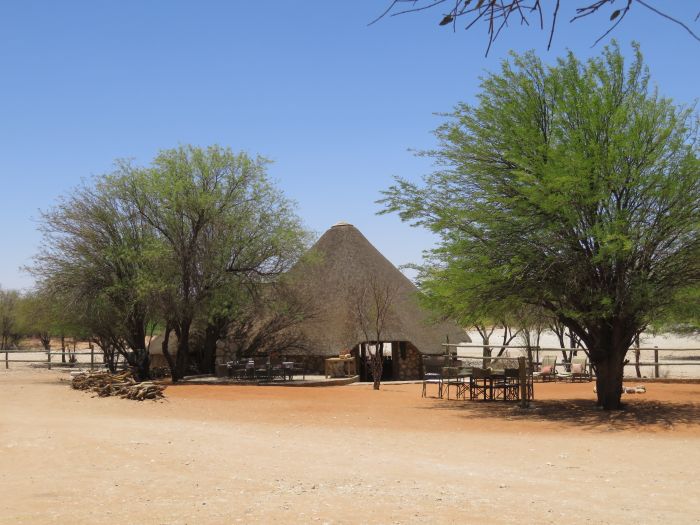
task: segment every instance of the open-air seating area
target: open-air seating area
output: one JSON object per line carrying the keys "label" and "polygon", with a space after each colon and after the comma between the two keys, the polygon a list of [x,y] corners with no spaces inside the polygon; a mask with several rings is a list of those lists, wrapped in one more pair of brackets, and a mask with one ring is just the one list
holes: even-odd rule
{"label": "open-air seating area", "polygon": [[277,380],[282,381],[292,381],[295,377],[305,379],[305,368],[302,364],[291,361],[285,361],[273,362],[267,358],[250,358],[237,361],[233,361],[226,363],[227,373],[228,377],[237,381],[246,382],[272,382]]}
{"label": "open-air seating area", "polygon": [[[593,377],[587,356],[583,355],[573,356],[570,362],[558,362],[558,356],[547,355],[542,357],[541,363],[536,363],[538,370],[533,373],[533,380],[543,382],[552,381],[561,381],[578,382],[591,381]],[[564,368],[560,371],[558,367]]]}
{"label": "open-air seating area", "polygon": [[[481,400],[492,401],[498,400],[507,401],[521,401],[521,392],[525,392],[527,400],[532,400],[534,396],[533,377],[529,370],[525,370],[525,383],[522,389],[518,358],[506,357],[504,358],[477,358],[463,361],[452,358],[446,358],[443,363],[448,366],[442,366],[439,371],[435,371],[435,364],[429,361],[424,363],[425,373],[422,390],[422,397],[427,397],[428,389],[434,384],[438,398],[457,399]],[[484,362],[488,363],[489,367],[483,367]]]}
{"label": "open-air seating area", "polygon": [[[570,362],[557,363],[557,355],[544,355],[541,362],[534,362],[532,367],[526,363],[524,390],[521,385],[518,357],[509,356],[479,357],[458,359],[448,356],[429,356],[424,359],[424,367],[425,373],[422,388],[422,397],[427,397],[429,389],[434,386],[437,398],[493,401],[497,400],[510,401],[520,401],[523,389],[528,401],[534,399],[534,381],[560,381],[579,382],[592,380],[592,375],[587,356],[574,356]],[[564,370],[557,370],[558,365]],[[531,370],[537,366],[537,371]]]}

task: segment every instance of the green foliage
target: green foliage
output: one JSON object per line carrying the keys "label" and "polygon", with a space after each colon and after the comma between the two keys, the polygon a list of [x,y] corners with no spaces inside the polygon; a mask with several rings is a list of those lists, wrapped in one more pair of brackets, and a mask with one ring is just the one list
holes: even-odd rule
{"label": "green foliage", "polygon": [[[186,373],[189,364],[189,332],[193,323],[206,327],[208,335],[222,336],[228,322],[236,312],[249,311],[249,304],[259,287],[271,281],[290,266],[307,246],[309,238],[294,210],[294,205],[267,179],[266,168],[268,161],[216,146],[201,148],[186,146],[161,152],[148,168],[135,168],[123,163],[114,179],[122,196],[137,208],[139,215],[154,233],[153,251],[157,256],[156,272],[146,284],[158,290],[163,319],[174,327],[179,339],[177,352],[178,374]],[[208,352],[201,353],[199,370],[213,368],[213,345],[209,344]]]}
{"label": "green foliage", "polygon": [[[306,246],[309,238],[294,211],[294,206],[267,179],[265,171],[267,161],[215,146],[205,149],[187,146],[161,152],[149,167],[139,168],[120,161],[114,173],[96,178],[94,185],[83,185],[43,215],[42,228],[45,242],[31,269],[46,294],[63,307],[60,322],[74,330],[86,329],[102,343],[118,351],[146,373],[148,365],[145,338],[156,321],[174,327],[180,339],[179,356],[184,356],[178,373],[184,373],[187,367],[189,330],[193,322],[223,331],[232,314],[242,309],[257,287],[269,281],[288,268]],[[51,315],[55,324],[60,316]]]}
{"label": "green foliage", "polygon": [[4,290],[0,287],[0,349],[6,349],[11,347],[16,342],[19,329],[19,314],[20,294],[15,290]]}
{"label": "green foliage", "polygon": [[421,285],[430,301],[457,319],[467,319],[475,311],[497,311],[505,305],[526,303],[545,308],[574,331],[586,343],[594,363],[600,363],[630,343],[635,332],[651,321],[654,314],[673,302],[677,290],[700,281],[700,171],[697,118],[690,109],[678,107],[648,88],[649,76],[637,47],[631,64],[627,65],[615,44],[598,57],[582,63],[571,54],[547,68],[534,54],[512,55],[498,73],[486,76],[476,105],[459,104],[448,121],[436,130],[441,147],[425,154],[434,158],[439,168],[419,185],[401,179],[384,194],[385,212],[398,212],[402,219],[428,228],[440,235],[441,242],[420,274]]}
{"label": "green foliage", "polygon": [[683,334],[696,334],[700,333],[700,285],[695,285],[682,288],[678,291],[670,302],[655,316],[651,327],[656,331],[673,332]]}

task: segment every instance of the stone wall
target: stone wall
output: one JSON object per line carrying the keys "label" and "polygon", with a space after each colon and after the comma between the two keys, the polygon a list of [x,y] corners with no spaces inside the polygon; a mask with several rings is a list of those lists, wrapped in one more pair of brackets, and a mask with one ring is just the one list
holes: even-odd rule
{"label": "stone wall", "polygon": [[405,342],[406,347],[404,351],[399,350],[399,375],[398,380],[412,380],[421,379],[423,375],[422,355],[414,345],[409,342]]}

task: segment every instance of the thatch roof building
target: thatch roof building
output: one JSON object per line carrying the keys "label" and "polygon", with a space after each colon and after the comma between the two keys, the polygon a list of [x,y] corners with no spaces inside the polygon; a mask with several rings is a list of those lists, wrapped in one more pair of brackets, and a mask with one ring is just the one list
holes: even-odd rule
{"label": "thatch roof building", "polygon": [[[300,328],[307,342],[309,353],[315,355],[337,355],[344,349],[354,349],[359,356],[358,348],[361,343],[371,342],[374,337],[368,337],[353,313],[358,307],[358,295],[369,286],[382,287],[392,292],[391,310],[381,337],[382,342],[394,343],[396,347],[395,356],[405,359],[407,349],[421,354],[437,355],[446,353],[442,343],[470,342],[469,336],[457,324],[449,322],[430,323],[430,314],[418,304],[416,286],[394,266],[351,224],[341,222],[328,229],[311,249],[308,259],[303,260],[292,269],[289,276],[296,285],[303,287],[305,295],[317,304],[317,314],[304,322]],[[398,376],[417,375],[403,373]]]}

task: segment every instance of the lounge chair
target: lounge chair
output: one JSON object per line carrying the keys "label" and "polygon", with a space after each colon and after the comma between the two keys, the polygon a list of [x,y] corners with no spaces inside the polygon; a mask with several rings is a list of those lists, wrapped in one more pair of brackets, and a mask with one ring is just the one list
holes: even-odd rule
{"label": "lounge chair", "polygon": [[543,356],[539,371],[533,373],[533,379],[538,379],[542,381],[554,381],[557,376],[556,366],[557,356]]}
{"label": "lounge chair", "polygon": [[588,365],[588,356],[576,356],[572,358],[569,371],[560,373],[561,377],[564,379],[568,379],[572,382],[579,381],[591,381],[591,376],[590,369]]}

